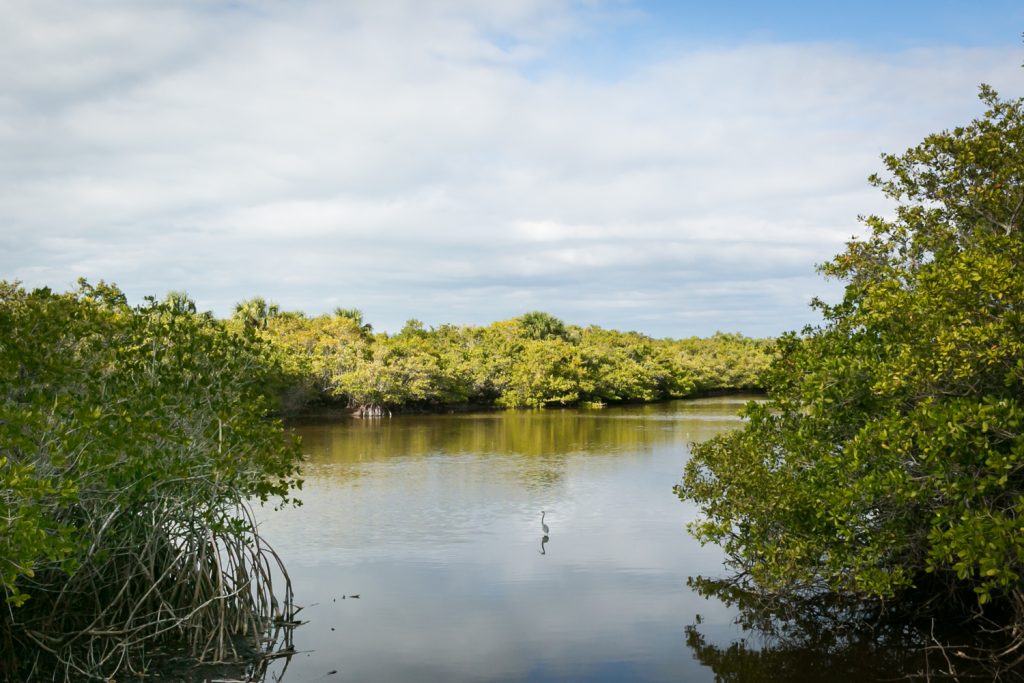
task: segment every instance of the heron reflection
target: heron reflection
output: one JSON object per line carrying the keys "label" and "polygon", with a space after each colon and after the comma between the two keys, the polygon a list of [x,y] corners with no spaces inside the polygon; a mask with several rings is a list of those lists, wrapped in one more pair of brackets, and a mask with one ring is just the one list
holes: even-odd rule
{"label": "heron reflection", "polygon": [[540,554],[542,555],[546,555],[545,544],[549,541],[549,537],[546,535],[544,535],[541,540],[541,545]]}

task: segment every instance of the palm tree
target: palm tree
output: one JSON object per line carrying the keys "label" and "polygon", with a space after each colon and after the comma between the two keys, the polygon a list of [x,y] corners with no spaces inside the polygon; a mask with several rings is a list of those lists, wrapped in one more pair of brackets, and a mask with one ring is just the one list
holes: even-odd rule
{"label": "palm tree", "polygon": [[338,307],[334,309],[334,316],[345,318],[352,320],[364,335],[368,335],[372,334],[373,329],[372,325],[368,323],[364,323],[364,314],[359,308],[348,308]]}
{"label": "palm tree", "polygon": [[263,297],[254,297],[236,304],[232,317],[245,325],[254,329],[266,329],[268,320],[281,314],[279,305],[275,303],[268,304]]}

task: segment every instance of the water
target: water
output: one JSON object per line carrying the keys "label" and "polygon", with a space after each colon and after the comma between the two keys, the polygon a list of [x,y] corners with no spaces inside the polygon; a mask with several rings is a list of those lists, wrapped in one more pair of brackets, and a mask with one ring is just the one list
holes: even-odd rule
{"label": "water", "polygon": [[[746,399],[731,397],[599,410],[489,413],[304,424],[296,427],[308,454],[302,508],[262,513],[263,531],[288,565],[306,624],[294,634],[298,654],[283,673],[285,683],[313,681],[714,681],[714,673],[699,662],[687,644],[686,627],[700,621],[703,638],[725,646],[739,636],[734,610],[687,589],[687,576],[722,574],[720,549],[700,546],[684,530],[696,511],[671,493],[689,453],[688,444],[740,425],[735,413]],[[543,509],[550,532],[545,543],[540,516]]]}

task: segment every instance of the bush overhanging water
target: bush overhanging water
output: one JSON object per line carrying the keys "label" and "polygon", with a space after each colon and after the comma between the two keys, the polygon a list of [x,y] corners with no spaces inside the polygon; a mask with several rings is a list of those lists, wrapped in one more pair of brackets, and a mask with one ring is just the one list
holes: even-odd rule
{"label": "bush overhanging water", "polygon": [[14,680],[95,677],[144,673],[163,655],[184,650],[203,662],[237,659],[289,612],[290,594],[286,576],[258,533],[249,500],[287,502],[297,482],[298,452],[279,424],[268,419],[268,365],[254,341],[231,332],[180,296],[131,308],[116,287],[83,283],[75,293],[57,294],[45,289],[29,292],[14,284],[0,283],[0,512],[0,584],[5,600],[0,638],[0,678]]}

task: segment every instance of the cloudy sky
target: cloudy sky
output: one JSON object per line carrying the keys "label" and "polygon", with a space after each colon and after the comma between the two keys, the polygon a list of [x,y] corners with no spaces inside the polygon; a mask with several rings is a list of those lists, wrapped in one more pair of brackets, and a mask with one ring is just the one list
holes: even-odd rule
{"label": "cloudy sky", "polygon": [[1007,96],[1024,95],[1024,5],[1016,1],[709,2],[609,0],[0,0],[0,278],[67,290],[80,276],[117,282],[133,299],[183,288],[204,308],[226,316],[236,301],[258,295],[310,314],[357,306],[378,329],[396,331],[407,318],[479,325],[540,308],[572,322],[678,337],[724,330],[770,336],[812,320],[809,297],[840,291],[813,270],[860,230],[857,215],[890,210],[864,178],[880,168],[879,153],[906,149],[927,134],[978,116],[977,85],[987,81]]}

